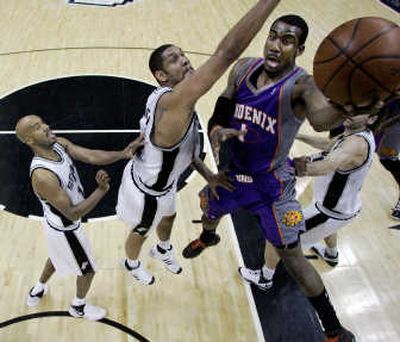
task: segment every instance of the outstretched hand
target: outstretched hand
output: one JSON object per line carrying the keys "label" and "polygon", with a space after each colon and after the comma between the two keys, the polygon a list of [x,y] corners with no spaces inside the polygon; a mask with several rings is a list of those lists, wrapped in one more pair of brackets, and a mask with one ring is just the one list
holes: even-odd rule
{"label": "outstretched hand", "polygon": [[140,134],[140,136],[134,140],[123,150],[122,151],[125,160],[126,159],[130,159],[134,156],[138,149],[144,146],[144,135],[142,134]]}
{"label": "outstretched hand", "polygon": [[221,145],[221,143],[226,141],[227,140],[235,137],[239,139],[239,140],[243,140],[244,136],[246,135],[247,131],[246,129],[239,130],[231,128],[219,128],[211,135],[210,139],[211,145],[213,152],[217,165],[219,164],[219,156]]}
{"label": "outstretched hand", "polygon": [[235,189],[229,178],[226,174],[225,171],[221,171],[216,174],[213,174],[208,180],[208,184],[211,191],[213,195],[216,199],[219,199],[219,196],[217,192],[217,186],[222,187],[231,192]]}

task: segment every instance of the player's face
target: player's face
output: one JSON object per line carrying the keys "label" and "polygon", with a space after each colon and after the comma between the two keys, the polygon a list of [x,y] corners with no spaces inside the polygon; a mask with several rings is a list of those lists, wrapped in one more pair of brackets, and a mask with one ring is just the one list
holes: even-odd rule
{"label": "player's face", "polygon": [[49,147],[53,145],[56,141],[56,135],[52,132],[47,124],[43,122],[43,121],[40,117],[34,116],[30,121],[30,132],[29,137],[34,145],[45,147]]}
{"label": "player's face", "polygon": [[299,37],[301,33],[301,29],[296,26],[290,25],[280,21],[277,21],[271,28],[264,47],[264,55],[265,59],[264,68],[267,73],[276,75],[284,72],[293,67],[295,63],[295,58],[302,53],[304,49],[303,45],[299,46]]}
{"label": "player's face", "polygon": [[168,84],[173,86],[180,82],[186,77],[192,74],[194,70],[189,60],[186,56],[181,49],[175,46],[171,46],[163,52],[163,76]]}

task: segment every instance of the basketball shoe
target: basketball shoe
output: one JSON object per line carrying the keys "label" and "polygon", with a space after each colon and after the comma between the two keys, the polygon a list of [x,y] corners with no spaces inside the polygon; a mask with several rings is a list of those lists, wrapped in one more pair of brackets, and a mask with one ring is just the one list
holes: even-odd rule
{"label": "basketball shoe", "polygon": [[81,318],[90,320],[95,321],[99,320],[105,317],[106,315],[106,310],[103,308],[86,303],[87,304],[79,305],[70,305],[69,312],[70,315],[77,318]]}
{"label": "basketball shoe", "polygon": [[141,262],[139,260],[139,263],[137,267],[130,267],[126,259],[124,259],[122,263],[122,267],[136,280],[140,283],[144,285],[151,285],[155,282],[155,278],[143,267]]}
{"label": "basketball shoe", "polygon": [[28,294],[26,301],[26,303],[29,307],[33,307],[37,306],[42,298],[47,294],[48,290],[48,285],[46,284],[44,284],[42,288],[38,290],[37,287],[37,286],[32,287]]}
{"label": "basketball shoe", "polygon": [[265,278],[261,269],[254,270],[244,267],[240,267],[239,266],[238,271],[242,279],[248,283],[256,286],[260,289],[264,291],[266,291],[270,289],[273,285],[273,283],[272,279],[269,279]]}
{"label": "basketball shoe", "polygon": [[203,242],[200,238],[194,240],[187,245],[182,252],[183,257],[188,258],[193,258],[198,256],[199,255],[208,247],[216,245],[220,242],[220,236],[216,233],[213,241],[207,243]]}
{"label": "basketball shoe", "polygon": [[333,267],[337,266],[339,261],[339,253],[337,252],[336,256],[328,254],[325,246],[315,245],[316,246],[312,246],[310,249],[320,257],[329,265]]}
{"label": "basketball shoe", "polygon": [[181,267],[176,259],[173,247],[172,246],[167,250],[165,250],[157,245],[154,245],[151,249],[149,254],[152,258],[157,259],[163,262],[167,270],[175,274],[178,274],[182,272],[182,267]]}

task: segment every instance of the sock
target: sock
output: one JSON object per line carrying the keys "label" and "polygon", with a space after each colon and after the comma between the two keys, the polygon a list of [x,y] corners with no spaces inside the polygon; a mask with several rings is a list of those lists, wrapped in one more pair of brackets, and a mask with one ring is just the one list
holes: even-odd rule
{"label": "sock", "polygon": [[210,230],[205,230],[203,227],[203,230],[200,236],[200,240],[205,243],[209,243],[213,241],[215,238],[216,233],[216,229]]}
{"label": "sock", "polygon": [[133,260],[128,258],[126,258],[126,262],[128,266],[132,269],[136,268],[140,265],[140,261],[137,259]]}
{"label": "sock", "polygon": [[335,257],[339,254],[338,253],[337,247],[326,247],[326,254],[327,252],[328,256]]}
{"label": "sock", "polygon": [[[172,246],[171,245],[170,240],[160,241],[162,240],[160,240],[157,245],[158,249],[159,252],[164,253],[166,252],[164,251],[170,250]],[[160,250],[161,249],[163,250]]]}
{"label": "sock", "polygon": [[31,292],[32,297],[33,296],[41,292],[42,290],[43,292],[44,286],[45,284],[40,282],[40,281],[37,283],[36,283]]}
{"label": "sock", "polygon": [[272,279],[275,272],[275,269],[272,269],[268,268],[265,264],[262,268],[262,273],[264,278],[270,280]]}
{"label": "sock", "polygon": [[325,334],[329,337],[336,336],[338,332],[342,329],[342,327],[337,317],[335,310],[332,305],[330,301],[329,296],[325,288],[324,288],[321,294],[315,297],[307,297],[310,301],[318,315],[321,322],[324,328]]}
{"label": "sock", "polygon": [[86,300],[85,298],[81,298],[75,297],[72,302],[71,305],[74,306],[81,306],[86,304]]}

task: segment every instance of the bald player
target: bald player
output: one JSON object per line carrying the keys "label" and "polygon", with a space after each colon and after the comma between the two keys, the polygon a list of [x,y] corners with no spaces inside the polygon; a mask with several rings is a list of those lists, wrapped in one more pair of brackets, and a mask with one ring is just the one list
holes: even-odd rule
{"label": "bald player", "polygon": [[85,298],[93,279],[96,268],[95,263],[88,240],[84,236],[80,219],[95,207],[108,191],[110,178],[104,170],[99,170],[96,175],[97,188],[86,199],[78,173],[73,162],[75,160],[94,165],[107,165],[123,159],[130,159],[142,144],[142,136],[133,141],[124,149],[120,151],[104,151],[87,149],[76,145],[64,138],[56,137],[47,124],[37,115],[29,115],[21,118],[16,125],[16,134],[19,140],[31,148],[34,154],[30,167],[30,175],[33,189],[43,208],[43,226],[48,244],[49,258],[46,262],[38,283],[29,292],[26,302],[28,306],[36,306],[48,290],[47,282],[55,271],[62,276],[73,274],[77,276],[77,287],[76,296],[72,301],[69,310],[70,315],[74,317],[96,320],[104,318],[107,310],[87,303]]}

